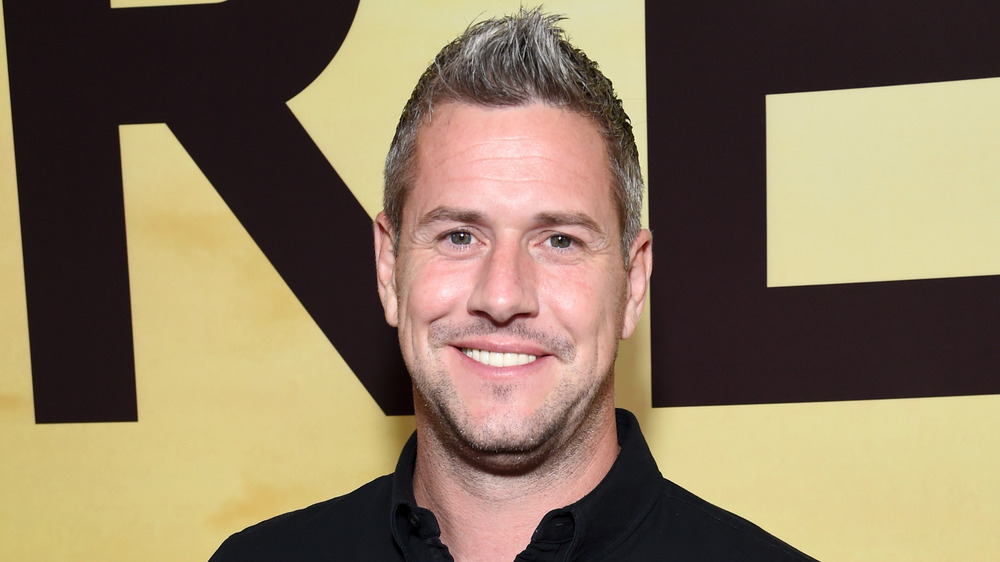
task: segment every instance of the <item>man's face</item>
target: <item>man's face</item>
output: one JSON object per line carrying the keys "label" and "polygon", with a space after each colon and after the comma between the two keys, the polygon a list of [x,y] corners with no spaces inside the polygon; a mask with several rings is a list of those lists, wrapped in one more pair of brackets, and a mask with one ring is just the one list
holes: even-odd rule
{"label": "man's face", "polygon": [[514,108],[492,108],[454,103],[436,107],[432,121],[419,132],[415,181],[404,208],[397,253],[392,251],[391,228],[380,214],[375,229],[380,291],[388,323],[398,327],[402,352],[416,388],[418,421],[423,414],[465,446],[481,452],[521,453],[568,439],[597,402],[613,405],[612,369],[619,339],[631,336],[642,308],[650,263],[649,234],[645,230],[633,245],[630,269],[624,267],[616,208],[611,197],[612,181],[604,141],[591,121],[579,114],[540,104]]}

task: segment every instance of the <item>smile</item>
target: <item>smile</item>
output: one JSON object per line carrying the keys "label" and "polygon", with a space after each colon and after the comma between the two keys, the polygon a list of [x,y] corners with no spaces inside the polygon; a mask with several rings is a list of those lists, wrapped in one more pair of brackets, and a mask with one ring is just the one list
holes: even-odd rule
{"label": "smile", "polygon": [[493,352],[478,349],[462,348],[462,352],[467,356],[476,361],[488,366],[497,367],[508,367],[524,365],[533,362],[538,358],[534,355],[519,353],[513,353]]}

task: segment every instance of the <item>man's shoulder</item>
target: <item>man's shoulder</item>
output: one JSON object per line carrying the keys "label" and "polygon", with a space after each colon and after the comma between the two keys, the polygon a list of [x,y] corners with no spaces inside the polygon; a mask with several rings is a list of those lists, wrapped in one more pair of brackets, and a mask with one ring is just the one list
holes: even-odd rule
{"label": "man's shoulder", "polygon": [[662,540],[680,560],[710,560],[737,559],[746,561],[767,560],[809,561],[813,559],[749,521],[707,501],[667,479],[663,479],[660,497],[642,525],[646,533],[655,528],[654,535],[658,541]]}
{"label": "man's shoulder", "polygon": [[[230,536],[219,548],[211,560],[217,562],[232,560],[269,560],[284,559],[307,560],[329,559],[331,553],[343,553],[360,548],[365,549],[384,548],[393,544],[389,522],[389,508],[391,500],[392,476],[388,475],[376,479],[349,493],[265,520]],[[366,550],[373,553],[379,550]]]}

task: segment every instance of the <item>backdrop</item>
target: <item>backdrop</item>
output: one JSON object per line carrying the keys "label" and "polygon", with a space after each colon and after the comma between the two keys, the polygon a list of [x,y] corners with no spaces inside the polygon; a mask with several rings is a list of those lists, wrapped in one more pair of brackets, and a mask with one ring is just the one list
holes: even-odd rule
{"label": "backdrop", "polygon": [[[349,491],[392,468],[413,426],[409,390],[391,331],[383,324],[374,285],[369,220],[380,208],[381,167],[399,112],[417,78],[440,47],[476,19],[517,11],[518,2],[469,0],[266,1],[191,2],[3,0],[0,78],[0,558],[7,560],[206,560],[225,536],[267,517]],[[647,221],[657,237],[651,304],[637,335],[623,344],[617,365],[618,403],[636,412],[664,475],[823,560],[993,560],[1000,556],[1000,375],[1000,225],[1000,89],[996,9],[987,2],[842,2],[823,7],[783,1],[664,3],[552,0],[544,8],[567,15],[568,35],[611,76],[636,129],[650,190]]]}

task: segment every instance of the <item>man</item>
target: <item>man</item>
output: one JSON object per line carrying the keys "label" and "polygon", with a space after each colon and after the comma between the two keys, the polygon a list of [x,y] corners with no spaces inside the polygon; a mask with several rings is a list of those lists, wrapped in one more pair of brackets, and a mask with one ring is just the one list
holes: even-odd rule
{"label": "man", "polygon": [[705,502],[662,478],[631,413],[614,409],[613,366],[619,340],[633,335],[644,305],[652,262],[650,233],[638,225],[643,185],[630,124],[609,82],[586,56],[565,41],[555,18],[535,10],[475,25],[441,52],[419,82],[402,115],[386,162],[384,206],[374,225],[378,289],[388,323],[398,328],[400,346],[414,385],[416,428],[395,471],[347,495],[272,519],[230,537],[212,559],[365,560],[806,560],[810,559],[751,524]]}

